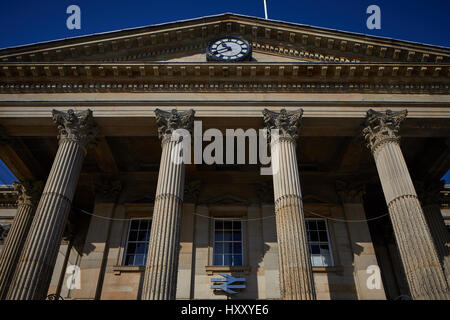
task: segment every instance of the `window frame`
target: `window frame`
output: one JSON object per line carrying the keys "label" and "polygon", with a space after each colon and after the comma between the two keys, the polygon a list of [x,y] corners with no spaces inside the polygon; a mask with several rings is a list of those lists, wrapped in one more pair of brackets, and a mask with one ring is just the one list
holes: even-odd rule
{"label": "window frame", "polygon": [[[246,249],[244,246],[244,232],[245,222],[242,218],[236,217],[215,217],[212,221],[213,226],[212,239],[212,253],[211,257],[212,257],[211,265],[219,267],[240,267],[245,266],[245,253]],[[240,221],[240,229],[241,241],[216,241],[219,243],[224,243],[228,242],[232,243],[236,243],[241,242],[241,265],[224,265],[226,264],[218,265],[214,264],[215,248],[216,242],[215,238],[216,232],[216,221]],[[225,256],[225,252],[220,255]],[[232,227],[232,233],[234,230]],[[222,229],[223,232],[226,229]],[[231,255],[233,256],[233,252]]]}
{"label": "window frame", "polygon": [[[325,244],[325,242],[324,241],[320,241],[320,237],[318,241],[309,241],[308,238],[308,233],[307,222],[310,221],[323,221],[325,225],[325,229],[327,237],[327,243],[329,250],[330,261],[330,265],[325,266],[325,265],[318,266],[314,266],[313,264],[312,257],[313,255],[310,251],[311,266],[314,267],[322,268],[331,267],[335,267],[335,261],[334,257],[333,252],[334,251],[332,246],[329,228],[328,223],[328,219],[324,218],[305,218],[305,229],[307,234],[307,238],[308,250],[310,250],[310,245],[318,245]],[[322,230],[316,230],[319,231],[324,231]]]}
{"label": "window frame", "polygon": [[[128,253],[128,245],[130,242],[133,243],[143,243],[146,241],[129,241],[129,237],[130,235],[132,222],[135,220],[146,220],[150,221],[150,227],[149,232],[150,230],[150,236],[148,242],[148,246],[150,243],[151,236],[152,222],[153,218],[151,217],[140,217],[138,218],[130,218],[128,223],[128,227],[127,229],[125,245],[123,253],[122,264],[124,266],[130,266],[130,267],[134,266],[138,267],[142,266],[145,267],[146,265],[147,256],[148,252],[147,251],[144,255],[144,263],[143,265],[131,264],[126,264],[126,261]],[[140,229],[137,230],[140,231]]]}

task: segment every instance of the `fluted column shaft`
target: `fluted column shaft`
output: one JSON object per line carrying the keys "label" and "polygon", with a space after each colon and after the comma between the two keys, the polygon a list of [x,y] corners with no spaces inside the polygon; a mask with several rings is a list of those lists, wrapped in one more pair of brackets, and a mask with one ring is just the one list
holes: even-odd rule
{"label": "fluted column shaft", "polygon": [[399,145],[398,131],[400,123],[406,116],[406,111],[398,113],[391,112],[381,113],[369,109],[367,126],[364,132],[373,154],[388,208],[401,258],[410,290],[413,299],[449,299],[448,286],[441,267],[436,250],[419,201]]}
{"label": "fluted column shaft", "polygon": [[[156,193],[153,213],[151,233],[146,265],[142,295],[142,300],[174,300],[176,296],[180,236],[185,172],[185,163],[174,161],[174,155],[179,155],[182,149],[182,142],[178,139],[172,140],[172,132],[177,129],[191,127],[193,122],[193,110],[183,113],[178,113],[173,109],[171,114],[157,109],[156,113],[162,141],[162,153]],[[186,121],[182,122],[184,115]]]}
{"label": "fluted column shaft", "polygon": [[41,189],[38,183],[31,183],[27,182],[19,183],[15,182],[14,186],[18,194],[18,205],[16,214],[2,250],[0,256],[0,300],[5,299],[19,259],[35,212],[37,201],[39,197]]}
{"label": "fluted column shaft", "polygon": [[447,281],[448,285],[450,282],[450,234],[447,229],[444,222],[440,206],[437,204],[428,204],[423,207],[424,213],[432,236],[434,241],[439,258],[442,264]]}
{"label": "fluted column shaft", "polygon": [[31,300],[40,300],[46,297],[59,247],[71,208],[71,204],[76,188],[86,150],[88,130],[92,126],[88,123],[92,118],[91,111],[77,114],[70,110],[67,114],[54,110],[54,119],[60,126],[60,138],[58,150],[40,200],[27,238],[12,282],[6,299]]}
{"label": "fluted column shaft", "polygon": [[279,171],[273,177],[276,218],[277,235],[279,252],[280,270],[280,281],[282,298],[288,300],[311,300],[316,298],[315,293],[311,261],[307,239],[303,207],[299,178],[295,147],[295,142],[287,140],[282,140],[272,144],[272,157],[279,157]]}
{"label": "fluted column shaft", "polygon": [[280,285],[282,300],[312,300],[316,298],[312,268],[305,223],[296,152],[296,139],[302,113],[301,109],[294,112],[287,112],[283,109],[278,114],[265,109],[264,114],[267,129],[277,129],[278,133],[271,135],[272,166],[274,170],[273,180],[278,248],[280,271]]}

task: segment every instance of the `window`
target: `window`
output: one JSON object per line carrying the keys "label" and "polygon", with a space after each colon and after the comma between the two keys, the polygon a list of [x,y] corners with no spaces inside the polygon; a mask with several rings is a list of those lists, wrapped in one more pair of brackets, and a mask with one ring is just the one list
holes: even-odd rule
{"label": "window", "polygon": [[315,267],[319,267],[332,266],[333,262],[330,247],[327,225],[326,220],[322,219],[306,219],[307,234],[309,247],[311,256],[312,266]]}
{"label": "window", "polygon": [[217,266],[243,266],[242,229],[242,224],[240,220],[227,220],[214,220],[214,234],[213,257],[213,264]]}
{"label": "window", "polygon": [[151,219],[131,219],[130,224],[126,248],[125,254],[124,265],[135,266],[145,266],[150,237],[151,223]]}

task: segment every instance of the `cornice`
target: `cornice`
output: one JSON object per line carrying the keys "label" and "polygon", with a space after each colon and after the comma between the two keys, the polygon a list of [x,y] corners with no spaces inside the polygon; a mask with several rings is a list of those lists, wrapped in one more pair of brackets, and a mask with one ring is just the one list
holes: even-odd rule
{"label": "cornice", "polygon": [[128,30],[57,41],[23,47],[0,50],[0,62],[38,62],[86,60],[108,61],[134,60],[166,57],[170,55],[195,51],[200,52],[213,37],[226,34],[241,36],[252,42],[255,51],[270,52],[295,59],[302,58],[337,62],[354,61],[403,62],[450,62],[450,51],[444,48],[349,33],[293,24],[232,15],[224,15],[214,17]]}
{"label": "cornice", "polygon": [[309,92],[351,92],[424,93],[449,93],[450,64],[440,64],[422,63],[418,64],[370,63],[197,63],[94,63],[0,63],[0,93],[51,92],[140,92],[163,91],[193,91],[197,92],[210,91],[245,91],[268,92],[274,91]]}

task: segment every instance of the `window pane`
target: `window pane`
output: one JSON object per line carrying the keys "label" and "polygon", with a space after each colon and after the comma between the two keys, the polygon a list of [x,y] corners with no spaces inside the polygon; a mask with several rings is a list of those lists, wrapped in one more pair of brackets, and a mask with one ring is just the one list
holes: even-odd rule
{"label": "window pane", "polygon": [[137,230],[139,227],[139,220],[132,220],[131,223],[131,229],[134,230],[132,229]]}
{"label": "window pane", "polygon": [[330,266],[332,265],[331,256],[329,255],[323,255],[323,261],[324,261],[323,265],[326,266]]}
{"label": "window pane", "polygon": [[233,253],[236,254],[241,254],[242,252],[242,243],[233,243]]}
{"label": "window pane", "polygon": [[221,220],[216,220],[215,223],[215,228],[216,230],[220,230],[223,229],[223,221]]}
{"label": "window pane", "polygon": [[224,221],[224,229],[226,229],[231,230],[232,228],[232,221]]}
{"label": "window pane", "polygon": [[231,254],[232,252],[232,243],[225,243],[223,244],[224,246],[224,253],[227,254]]}
{"label": "window pane", "polygon": [[242,264],[242,255],[233,255],[233,265],[236,266],[241,266]]}
{"label": "window pane", "polygon": [[224,241],[232,241],[232,232],[230,231],[224,231]]}
{"label": "window pane", "polygon": [[140,229],[143,230],[148,230],[149,228],[149,220],[145,219],[146,220],[141,220],[140,223]]}
{"label": "window pane", "polygon": [[329,254],[330,250],[329,252],[329,248],[328,245],[320,245],[320,254],[325,255]]}
{"label": "window pane", "polygon": [[127,250],[127,254],[134,254],[136,250],[136,244],[134,243],[129,243],[128,246]]}
{"label": "window pane", "polygon": [[150,236],[150,232],[148,231],[139,231],[137,240],[140,241],[149,241]]}
{"label": "window pane", "polygon": [[135,258],[135,265],[141,266],[145,264],[144,255],[136,255]]}
{"label": "window pane", "polygon": [[320,256],[311,256],[312,262],[312,266],[322,266],[322,257]]}
{"label": "window pane", "polygon": [[233,241],[241,241],[242,237],[241,235],[241,231],[233,231]]}
{"label": "window pane", "polygon": [[224,253],[223,248],[223,243],[215,243],[214,246],[214,254],[222,254]]}
{"label": "window pane", "polygon": [[147,244],[145,243],[138,243],[136,247],[136,254],[146,254],[147,252]]}
{"label": "window pane", "polygon": [[214,255],[214,259],[213,264],[216,265],[223,265],[223,255]]}
{"label": "window pane", "polygon": [[311,256],[311,261],[313,266],[332,266],[331,252],[326,224],[326,220],[322,219],[306,219],[307,229],[307,233],[309,245]]}
{"label": "window pane", "polygon": [[313,245],[309,246],[311,247],[311,254],[320,254],[320,249],[319,245]]}
{"label": "window pane", "polygon": [[227,266],[232,265],[232,255],[224,255],[224,265],[229,265]]}
{"label": "window pane", "polygon": [[319,220],[318,222],[317,220],[317,225],[319,230],[326,230],[325,223],[323,220]]}
{"label": "window pane", "polygon": [[215,236],[215,241],[223,241],[223,232],[221,231],[216,231]]}
{"label": "window pane", "polygon": [[127,255],[125,261],[125,265],[133,265],[134,263],[134,255]]}
{"label": "window pane", "polygon": [[136,241],[137,239],[138,232],[136,231],[130,231],[129,237],[128,240],[131,241]]}
{"label": "window pane", "polygon": [[125,254],[124,265],[145,265],[146,261],[146,257],[148,249],[148,244],[150,239],[151,219],[133,219],[130,223],[130,231],[128,235],[128,242]]}
{"label": "window pane", "polygon": [[241,228],[241,221],[233,221],[233,229],[236,230],[240,230]]}
{"label": "window pane", "polygon": [[329,241],[328,240],[326,231],[320,231],[319,233],[319,237],[320,241],[325,242]]}

